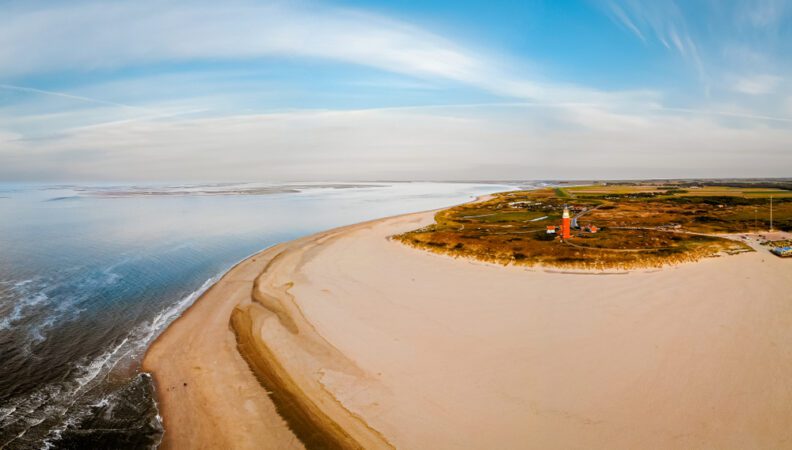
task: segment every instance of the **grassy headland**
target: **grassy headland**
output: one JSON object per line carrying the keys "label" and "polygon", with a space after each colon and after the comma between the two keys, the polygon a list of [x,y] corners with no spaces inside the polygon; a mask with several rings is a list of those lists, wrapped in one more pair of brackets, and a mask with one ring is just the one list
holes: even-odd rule
{"label": "grassy headland", "polygon": [[[749,247],[739,242],[718,237],[719,233],[736,233],[767,230],[769,226],[769,197],[774,197],[774,228],[792,231],[792,191],[767,188],[716,186],[684,186],[664,184],[660,185],[599,185],[512,192],[497,194],[489,201],[462,205],[436,213],[436,224],[394,237],[406,244],[436,252],[494,262],[584,268],[624,268],[653,267],[695,260],[716,254],[749,251]],[[564,241],[547,232],[547,227],[560,224],[564,204],[569,207],[580,228],[573,230],[571,239]],[[585,230],[588,225],[598,227],[596,234]]]}

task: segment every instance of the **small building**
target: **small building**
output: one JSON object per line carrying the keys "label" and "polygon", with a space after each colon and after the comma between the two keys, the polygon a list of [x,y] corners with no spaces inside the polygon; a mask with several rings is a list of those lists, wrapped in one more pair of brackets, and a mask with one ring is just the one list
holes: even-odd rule
{"label": "small building", "polygon": [[786,246],[784,247],[776,247],[772,249],[770,251],[780,257],[792,257],[792,246]]}
{"label": "small building", "polygon": [[549,234],[556,234],[556,226],[550,225],[548,225],[546,229],[546,233]]}

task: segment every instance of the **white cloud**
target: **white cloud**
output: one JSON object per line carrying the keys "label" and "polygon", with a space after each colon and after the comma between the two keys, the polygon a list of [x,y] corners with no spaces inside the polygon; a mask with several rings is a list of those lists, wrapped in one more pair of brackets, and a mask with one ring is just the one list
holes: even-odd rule
{"label": "white cloud", "polygon": [[674,0],[653,1],[645,2],[638,0],[610,0],[603,4],[601,0],[593,0],[601,5],[612,17],[615,21],[623,25],[643,41],[647,43],[647,36],[652,36],[666,48],[673,49],[686,59],[692,63],[702,80],[707,79],[699,50],[688,29],[687,23],[682,11]]}
{"label": "white cloud", "polygon": [[745,77],[739,77],[734,83],[732,87],[733,90],[744,94],[755,95],[763,95],[773,93],[781,82],[782,78],[777,76],[764,74]]}
{"label": "white cloud", "polygon": [[787,150],[792,134],[788,127],[772,128],[745,121],[740,127],[729,127],[709,116],[669,114],[660,110],[643,118],[602,114],[592,105],[567,105],[563,107],[534,105],[476,108],[434,108],[345,111],[312,111],[206,119],[184,119],[177,121],[140,121],[72,131],[68,135],[33,141],[18,140],[0,147],[0,178],[11,179],[22,176],[55,179],[229,180],[427,178],[435,179],[702,176],[783,175],[783,169],[792,166],[792,155]]}
{"label": "white cloud", "polygon": [[620,7],[615,1],[610,1],[608,4],[613,14],[625,27],[636,35],[642,41],[646,42],[646,38],[637,26],[633,22],[627,14],[622,7]]}
{"label": "white cloud", "polygon": [[[4,15],[3,26],[0,30],[0,42],[16,43],[4,46],[0,57],[0,66],[5,74],[39,72],[49,70],[114,67],[173,59],[220,58],[228,59],[269,54],[307,54],[334,55],[341,58],[372,56],[371,65],[393,65],[396,58],[368,55],[365,44],[346,49],[336,44],[350,44],[348,37],[361,28],[377,29],[362,17],[354,17],[336,11],[330,16],[308,12],[301,14],[290,8],[272,3],[261,5],[246,3],[215,5],[206,2],[185,7],[173,2],[89,2],[81,1],[30,10],[19,8]],[[399,42],[399,36],[388,33],[388,26],[384,33],[380,32],[374,38],[392,45]]]}
{"label": "white cloud", "polygon": [[[0,17],[0,74],[7,77],[39,72],[121,67],[171,60],[244,59],[266,56],[315,57],[374,67],[393,72],[422,77],[436,77],[493,88],[488,78],[493,74],[495,61],[486,61],[443,38],[407,24],[356,11],[312,5],[299,6],[287,3],[203,2],[186,7],[174,2],[69,2],[41,9],[12,8]],[[531,90],[529,86],[522,84],[523,95]]]}
{"label": "white cloud", "polygon": [[200,2],[186,8],[176,2],[143,1],[69,2],[36,9],[24,5],[10,9],[0,17],[0,77],[19,77],[26,74],[104,68],[116,68],[171,61],[247,60],[264,57],[293,57],[322,59],[370,67],[419,78],[457,82],[502,96],[548,102],[589,101],[594,98],[608,98],[607,105],[629,94],[618,93],[611,98],[608,93],[582,86],[566,86],[511,72],[509,63],[471,50],[450,40],[410,24],[359,11],[319,5],[281,2]]}
{"label": "white cloud", "polygon": [[745,1],[741,2],[740,7],[736,9],[736,21],[739,23],[747,23],[754,27],[768,31],[774,29],[790,9],[788,0],[755,0]]}

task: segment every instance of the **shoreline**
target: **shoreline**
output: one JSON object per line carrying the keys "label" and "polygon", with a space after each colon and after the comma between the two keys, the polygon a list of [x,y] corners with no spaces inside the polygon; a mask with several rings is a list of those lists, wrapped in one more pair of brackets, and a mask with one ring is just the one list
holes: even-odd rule
{"label": "shoreline", "polygon": [[[228,448],[305,448],[298,434],[314,443],[315,437],[307,437],[305,432],[295,433],[281,415],[271,396],[276,395],[272,388],[279,387],[262,381],[261,372],[256,373],[254,366],[273,375],[275,371],[286,376],[282,369],[268,370],[251,346],[242,351],[245,333],[242,327],[245,318],[237,313],[239,307],[251,306],[254,286],[267,265],[290,247],[298,247],[305,241],[318,240],[326,236],[375,223],[406,216],[433,214],[445,208],[430,210],[375,219],[328,230],[270,246],[243,259],[229,269],[188,307],[149,345],[142,362],[142,371],[151,375],[155,388],[156,399],[164,431],[159,449],[202,448],[219,445]],[[219,373],[205,379],[187,369],[187,362],[202,356],[203,350],[181,361],[168,360],[165,354],[181,354],[183,341],[203,333],[198,327],[207,325],[206,317],[218,313],[227,317],[227,334],[223,337],[223,344],[213,348],[222,359],[214,359],[210,365],[231,367],[238,381],[249,393],[243,401],[250,401],[254,395],[257,404],[253,415],[247,419],[243,430],[251,434],[227,433],[238,426],[213,426],[210,420],[221,419],[210,411],[215,406],[206,402],[202,391],[195,395],[177,391],[178,387],[187,388],[198,379],[203,391],[210,391],[223,384]],[[235,292],[229,298],[228,293],[231,284],[242,284],[250,287],[249,296]],[[254,433],[255,425],[261,418],[276,433]],[[219,339],[223,325],[215,322],[213,336]],[[493,195],[476,196],[471,202],[485,201]],[[214,395],[215,400],[234,398],[233,392],[227,391],[232,397]],[[206,303],[223,301],[222,305],[211,308]],[[230,410],[235,405],[231,402],[223,401]],[[201,411],[197,414],[187,410],[194,408]],[[196,435],[195,428],[201,428],[200,436]],[[360,448],[353,445],[336,448]],[[178,407],[189,403],[193,408]],[[225,425],[234,421],[222,419]],[[347,433],[335,431],[338,436]],[[331,441],[340,442],[332,436]],[[203,367],[199,364],[192,369]],[[294,395],[287,392],[286,397]]]}
{"label": "shoreline", "polygon": [[[621,309],[620,317],[631,317],[643,326],[657,319],[645,315],[648,307],[667,320],[683,320],[686,306],[650,291],[646,305],[634,305],[629,289],[648,289],[685,298],[687,294],[668,285],[668,281],[685,281],[694,292],[705,292],[713,275],[726,283],[744,269],[756,278],[769,268],[753,265],[773,255],[744,254],[655,270],[629,272],[620,277],[575,277],[580,273],[550,272],[545,268],[497,265],[434,254],[382,238],[432,222],[435,210],[391,217],[338,228],[270,247],[238,263],[176,319],[149,347],[142,367],[153,375],[165,432],[161,448],[314,448],[322,443],[331,448],[458,447],[463,441],[474,447],[514,445],[522,441],[546,448],[575,446],[591,441],[617,448],[678,443],[692,445],[749,443],[685,430],[687,424],[646,410],[641,427],[618,409],[603,408],[614,400],[597,399],[603,389],[620,398],[625,394],[613,389],[639,371],[644,378],[654,372],[611,354],[616,347],[646,366],[642,353],[582,319],[587,311],[597,324],[613,321],[596,306]],[[635,328],[619,320],[608,327],[632,334],[639,343],[686,353],[676,341],[712,340],[721,324],[699,324],[676,335],[662,327]],[[762,437],[745,431],[757,442],[776,443],[791,436],[772,427],[792,417],[792,407],[774,411],[783,417],[770,418],[759,401],[742,406],[765,419],[774,431]],[[569,338],[581,333],[580,326],[592,342],[579,345],[618,363],[615,374],[601,368],[590,355],[569,346]],[[667,379],[659,394],[642,388],[643,404],[633,397],[620,400],[637,408],[651,399],[681,393],[684,389]],[[565,366],[594,372],[589,387],[576,387],[578,398],[569,398],[563,387],[577,386]],[[690,376],[715,376],[725,354],[716,352]],[[791,279],[776,262],[769,259],[773,275],[781,278],[763,289],[768,297]],[[630,433],[596,432],[590,422],[632,427]],[[569,300],[558,305],[554,290],[574,277]],[[730,366],[733,381],[757,383],[751,374]],[[688,403],[687,419],[706,419],[708,412]],[[718,302],[709,301],[699,308],[724,319]],[[700,402],[716,394],[707,389],[684,393]],[[691,370],[676,355],[663,353],[682,372]],[[792,318],[791,310],[767,297],[767,303]],[[739,421],[716,418],[752,431],[756,424]],[[566,337],[547,327],[547,320],[572,333]],[[509,374],[507,361],[518,362],[519,374]],[[519,292],[533,292],[532,302],[521,302]],[[469,376],[443,375],[450,367],[458,369]],[[531,365],[522,360],[537,354],[545,356]],[[665,436],[687,431],[681,442]],[[425,414],[432,416],[417,422],[408,415]],[[478,302],[475,294],[488,296],[491,304]],[[588,294],[595,305],[574,300]],[[609,289],[615,294],[607,297],[593,291]],[[469,351],[458,355],[450,349],[462,346]],[[515,322],[514,314],[525,316],[526,324]],[[766,359],[762,362],[778,372],[777,364]],[[492,359],[493,348],[507,360]],[[752,347],[750,343],[734,344],[743,351]],[[491,381],[470,385],[470,378]],[[660,410],[675,404],[662,400]],[[662,377],[666,370],[655,369],[655,377]],[[783,335],[783,343],[792,343],[792,336]],[[782,367],[784,375],[792,375],[792,368]],[[524,354],[525,344],[535,350]],[[727,304],[733,314],[741,311]]]}
{"label": "shoreline", "polygon": [[[222,395],[212,395],[212,385],[235,381],[238,387],[249,391],[250,397],[241,399],[242,406],[249,400],[255,403],[247,406],[271,421],[265,423],[275,433],[288,437],[290,433],[284,423],[279,422],[268,400],[267,393],[254,378],[251,382],[244,372],[248,370],[246,363],[232,351],[237,345],[232,335],[230,341],[223,330],[228,328],[227,321],[211,319],[219,314],[230,314],[234,304],[229,305],[229,300],[243,301],[245,296],[235,292],[234,285],[240,283],[239,278],[252,280],[250,271],[256,272],[261,262],[277,245],[266,249],[237,263],[197,299],[152,342],[143,359],[142,370],[151,374],[154,381],[158,407],[164,430],[160,448],[165,449],[174,448],[229,447],[235,443],[235,436],[226,433],[228,428],[217,422],[212,410],[217,403],[223,403]],[[214,352],[223,359],[210,358],[203,350]],[[253,427],[254,421],[242,421],[239,425]],[[244,420],[244,415],[232,417]],[[202,337],[202,330],[209,332]]]}

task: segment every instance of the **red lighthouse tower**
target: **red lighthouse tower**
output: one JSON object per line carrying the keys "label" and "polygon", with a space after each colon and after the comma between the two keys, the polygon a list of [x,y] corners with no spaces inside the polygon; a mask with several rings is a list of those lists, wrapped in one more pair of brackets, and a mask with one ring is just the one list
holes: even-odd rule
{"label": "red lighthouse tower", "polygon": [[569,209],[565,206],[562,217],[561,231],[561,235],[562,239],[569,239],[571,236],[571,220],[570,216]]}

